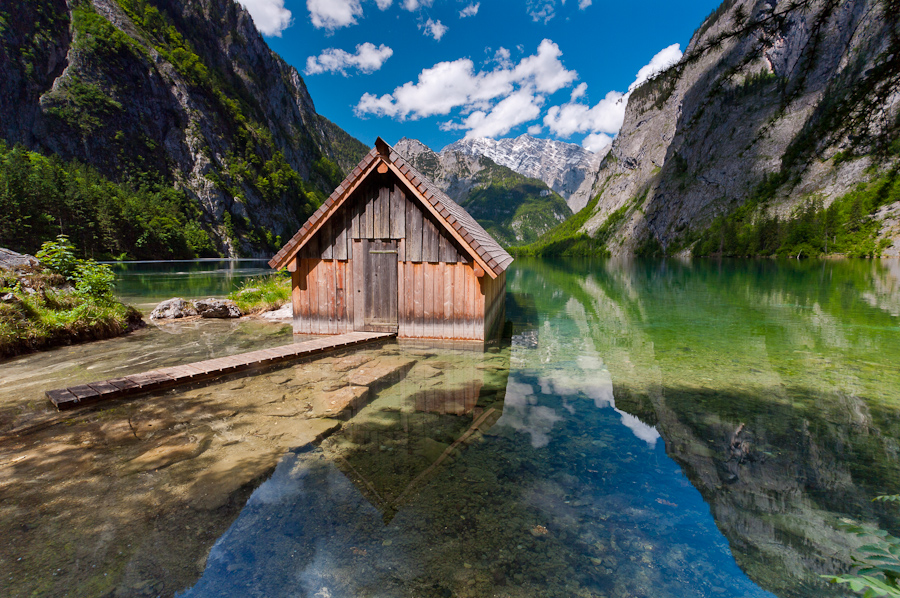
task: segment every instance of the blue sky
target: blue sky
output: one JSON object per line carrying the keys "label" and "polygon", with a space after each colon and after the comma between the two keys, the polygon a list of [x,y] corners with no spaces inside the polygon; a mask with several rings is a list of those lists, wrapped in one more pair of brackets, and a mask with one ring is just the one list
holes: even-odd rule
{"label": "blue sky", "polygon": [[391,144],[405,136],[419,139],[436,150],[463,137],[512,137],[525,133],[580,144],[594,151],[609,143],[620,126],[629,87],[678,59],[701,20],[719,4],[718,0],[686,2],[651,0],[612,3],[599,0],[522,0],[518,1],[464,0],[238,0],[247,7],[270,46],[301,72],[319,112],[370,146],[379,135]]}

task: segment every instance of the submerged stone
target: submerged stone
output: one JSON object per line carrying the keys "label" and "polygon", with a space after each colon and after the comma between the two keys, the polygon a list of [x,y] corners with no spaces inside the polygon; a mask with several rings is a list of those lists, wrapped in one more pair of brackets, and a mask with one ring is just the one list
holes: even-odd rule
{"label": "submerged stone", "polygon": [[326,392],[318,394],[313,400],[312,405],[312,415],[318,417],[324,416],[333,417],[341,415],[347,411],[356,410],[365,404],[370,390],[364,386],[346,386],[332,392]]}

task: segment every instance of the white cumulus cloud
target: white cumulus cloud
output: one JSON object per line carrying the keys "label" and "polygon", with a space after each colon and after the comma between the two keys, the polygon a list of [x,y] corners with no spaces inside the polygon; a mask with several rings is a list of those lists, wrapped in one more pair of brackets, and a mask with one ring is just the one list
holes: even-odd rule
{"label": "white cumulus cloud", "polygon": [[477,110],[471,113],[460,123],[447,122],[441,126],[445,129],[458,129],[467,131],[466,138],[495,137],[507,134],[515,126],[535,119],[540,116],[541,108],[544,98],[539,95],[535,95],[531,89],[522,89],[500,101],[488,111]]}
{"label": "white cumulus cloud", "polygon": [[565,138],[575,133],[594,132],[602,132],[614,134],[620,129],[624,118],[625,108],[627,100],[621,92],[611,91],[593,107],[574,100],[561,106],[554,106],[550,108],[544,119],[544,124],[555,134]]}
{"label": "white cumulus cloud", "polygon": [[583,10],[592,5],[592,0],[580,0],[578,5],[579,9]]}
{"label": "white cumulus cloud", "polygon": [[612,143],[612,137],[604,133],[593,133],[586,136],[582,142],[582,146],[589,151],[595,153],[601,150]]}
{"label": "white cumulus cloud", "polygon": [[257,28],[263,35],[270,36],[280,37],[282,32],[292,24],[292,12],[284,7],[284,0],[238,0],[248,11],[252,17]]}
{"label": "white cumulus cloud", "polygon": [[424,33],[438,41],[441,39],[448,29],[448,27],[442,24],[440,20],[435,21],[429,18],[424,24],[420,24],[418,28],[424,29]]}
{"label": "white cumulus cloud", "polygon": [[349,70],[357,70],[364,73],[371,73],[380,69],[383,64],[394,52],[391,48],[383,44],[377,47],[371,43],[367,42],[356,46],[356,52],[352,54],[340,49],[329,48],[324,50],[319,56],[308,57],[304,73],[310,75],[328,72],[336,72],[347,76]]}
{"label": "white cumulus cloud", "polygon": [[462,10],[459,13],[460,18],[464,18],[473,16],[477,15],[480,7],[480,3],[473,3],[468,5]]}
{"label": "white cumulus cloud", "polygon": [[413,11],[417,10],[422,7],[431,7],[433,0],[402,0],[401,6],[408,11]]}
{"label": "white cumulus cloud", "polygon": [[629,92],[633,90],[652,77],[662,71],[677,63],[682,58],[682,53],[680,49],[680,44],[676,43],[665,48],[655,55],[648,64],[643,67],[638,71],[635,81],[628,88]]}
{"label": "white cumulus cloud", "polygon": [[356,23],[358,17],[362,16],[362,8],[359,0],[307,0],[307,8],[310,14],[311,23],[317,28],[323,28],[329,30],[333,30],[348,26]]}
{"label": "white cumulus cloud", "polygon": [[612,137],[617,134],[623,123],[627,101],[634,89],[655,75],[678,62],[682,55],[679,44],[673,44],[658,52],[648,63],[639,70],[634,81],[629,86],[627,92],[610,91],[594,107],[579,101],[587,92],[587,86],[584,82],[573,90],[569,102],[560,106],[551,106],[542,122],[553,134],[566,138],[576,133],[588,133],[581,144],[590,151],[596,151],[611,143]]}
{"label": "white cumulus cloud", "polygon": [[388,9],[392,4],[393,0],[375,0],[378,8],[383,11]]}
{"label": "white cumulus cloud", "polygon": [[[561,52],[554,42],[544,39],[535,54],[524,58],[516,64],[497,64],[493,69],[476,72],[473,62],[467,58],[437,64],[420,72],[417,82],[407,82],[390,93],[379,96],[369,93],[364,94],[355,109],[359,116],[367,115],[386,116],[403,120],[450,114],[454,109],[468,116],[460,122],[444,123],[443,127],[478,132],[509,131],[509,127],[538,118],[545,97],[571,84],[577,78],[577,73],[566,69],[560,60]],[[516,116],[514,109],[522,112]]]}

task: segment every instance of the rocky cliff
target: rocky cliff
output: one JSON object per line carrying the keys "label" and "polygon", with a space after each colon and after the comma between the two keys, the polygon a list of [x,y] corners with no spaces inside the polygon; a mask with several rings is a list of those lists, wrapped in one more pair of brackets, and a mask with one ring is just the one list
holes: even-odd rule
{"label": "rocky cliff", "polygon": [[[624,124],[600,168],[594,188],[597,199],[580,230],[592,236],[603,230],[611,254],[729,253],[728,241],[747,236],[747,242],[730,252],[735,255],[772,252],[774,247],[786,247],[787,223],[806,215],[819,232],[807,245],[795,243],[802,251],[871,254],[898,252],[900,241],[879,222],[897,212],[898,102],[900,98],[900,7],[895,0],[727,0],[698,27],[680,63],[635,89],[628,102]],[[873,185],[854,196],[859,182],[873,181]],[[830,216],[827,209],[838,201]]]}
{"label": "rocky cliff", "polygon": [[592,189],[602,160],[608,151],[608,147],[595,154],[577,145],[548,139],[540,139],[524,134],[516,138],[494,139],[486,138],[464,139],[447,146],[441,151],[441,155],[455,153],[473,156],[482,156],[527,177],[541,180],[565,199],[573,212],[577,212],[587,204],[592,194]]}
{"label": "rocky cliff", "polygon": [[542,180],[524,175],[485,156],[455,149],[457,144],[450,145],[438,154],[417,140],[403,138],[393,147],[417,169],[432,180],[449,196],[463,207],[506,247],[532,243],[572,214],[564,199]]}
{"label": "rocky cliff", "polygon": [[0,5],[0,135],[10,144],[94,166],[106,177],[135,185],[160,184],[181,189],[198,211],[201,225],[224,255],[269,255],[278,235],[292,235],[322,198],[367,149],[317,112],[298,72],[271,51],[255,27],[248,12],[233,0],[31,0]]}

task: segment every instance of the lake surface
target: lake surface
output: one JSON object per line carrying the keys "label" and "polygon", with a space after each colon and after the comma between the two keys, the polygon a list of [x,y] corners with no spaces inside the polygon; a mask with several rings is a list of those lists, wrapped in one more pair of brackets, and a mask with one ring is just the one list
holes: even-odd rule
{"label": "lake surface", "polygon": [[[116,478],[101,504],[114,515],[83,514],[77,501],[48,513],[43,496],[8,482],[14,456],[0,464],[0,495],[6,535],[17,547],[0,548],[0,593],[5,595],[352,596],[549,596],[618,597],[840,596],[818,575],[847,571],[857,540],[835,527],[844,516],[900,532],[899,507],[870,501],[875,495],[900,493],[900,264],[895,261],[548,261],[519,259],[508,272],[507,316],[511,337],[485,351],[459,346],[395,343],[368,350],[374,358],[415,361],[410,372],[381,388],[333,434],[314,445],[264,442],[286,419],[262,412],[245,426],[222,425],[235,405],[288,404],[317,369],[338,368],[338,360],[165,395],[180,410],[205,401],[223,412],[209,417],[210,437],[223,447],[161,470]],[[47,416],[42,389],[292,341],[288,326],[246,321],[153,326],[132,336],[0,362],[0,429],[9,430]],[[223,295],[263,265],[126,265],[119,271],[120,293],[144,308],[171,296]],[[179,481],[215,468],[236,447],[275,455],[259,481],[215,505],[197,506],[182,491],[168,490],[159,513],[147,513],[143,528],[125,514],[122,497],[183,487]],[[47,525],[57,526],[65,546],[41,551],[28,540]],[[103,467],[73,466],[71,479],[103,479]],[[104,549],[72,549],[78,538]],[[107,426],[118,414],[90,416]],[[91,459],[108,458],[100,446]]]}

